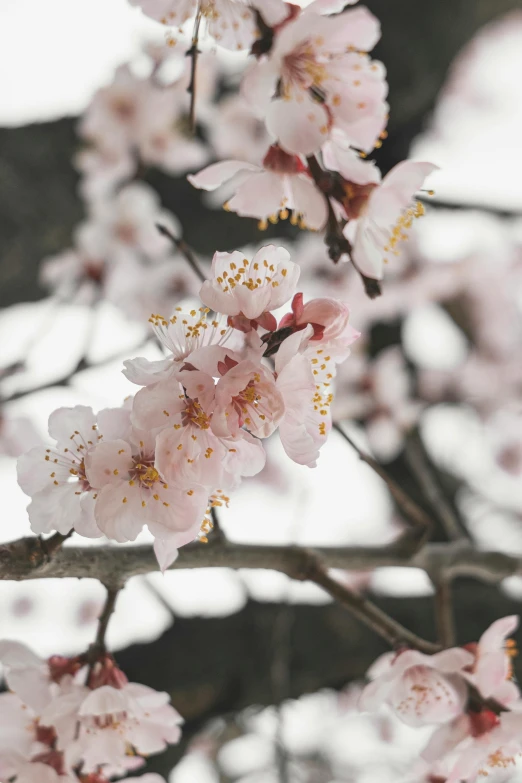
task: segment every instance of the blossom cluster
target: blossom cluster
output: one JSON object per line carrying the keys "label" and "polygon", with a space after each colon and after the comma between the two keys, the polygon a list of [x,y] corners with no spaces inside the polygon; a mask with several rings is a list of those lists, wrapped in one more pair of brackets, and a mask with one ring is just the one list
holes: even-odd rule
{"label": "blossom cluster", "polygon": [[[13,641],[1,641],[0,658],[9,692],[0,694],[0,779],[20,783],[102,783],[140,769],[146,756],[160,752],[180,739],[182,718],[170,704],[168,695],[137,683],[131,683],[109,654],[104,652],[90,660],[88,654],[67,658],[56,654],[44,661],[24,645]],[[149,773],[135,779],[143,783],[165,783],[159,775]]]}
{"label": "blossom cluster", "polygon": [[513,640],[508,638],[518,627],[518,616],[508,616],[494,622],[483,634],[478,643],[471,643],[461,648],[450,648],[430,656],[414,650],[405,649],[395,653],[386,653],[375,662],[367,674],[371,680],[360,695],[359,706],[362,711],[375,711],[385,703],[401,721],[412,727],[432,726],[436,727],[422,755],[428,769],[427,779],[458,783],[463,780],[473,782],[491,774],[495,780],[506,780],[514,770],[516,759],[522,757],[522,699],[518,686],[513,680],[512,660],[517,651]]}
{"label": "blossom cluster", "polygon": [[[104,536],[121,543],[135,540],[146,524],[155,541],[155,551],[163,569],[175,559],[178,548],[193,540],[209,526],[208,507],[223,503],[242,478],[260,473],[266,461],[262,441],[277,430],[286,454],[297,463],[313,467],[331,427],[332,384],[338,364],[345,360],[359,334],[350,323],[348,306],[331,297],[303,301],[303,294],[296,291],[300,270],[284,248],[271,245],[261,248],[250,261],[241,251],[214,254],[211,277],[200,286],[201,308],[185,311],[179,306],[170,317],[156,314],[149,319],[156,336],[165,349],[166,358],[152,362],[142,357],[126,361],[124,374],[142,388],[120,408],[102,410],[96,415],[89,407],[62,408],[50,415],[49,434],[56,444],[49,448],[36,446],[18,460],[18,480],[23,490],[33,498],[28,508],[32,530],[37,533],[74,531],[89,538]],[[291,309],[277,321],[274,312],[291,302]]]}

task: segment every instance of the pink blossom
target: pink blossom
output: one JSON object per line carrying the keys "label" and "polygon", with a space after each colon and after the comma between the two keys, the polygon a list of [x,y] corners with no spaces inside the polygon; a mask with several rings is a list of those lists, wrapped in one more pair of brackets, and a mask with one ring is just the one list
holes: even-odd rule
{"label": "pink blossom", "polygon": [[517,653],[513,640],[508,638],[518,627],[519,616],[513,615],[496,620],[482,635],[477,644],[466,645],[466,648],[476,656],[472,671],[472,680],[485,698],[494,698],[504,704],[509,703],[520,698],[517,686],[511,681],[513,669],[512,664],[513,655]]}
{"label": "pink blossom", "polygon": [[522,755],[522,714],[511,712],[502,714],[491,729],[475,736],[470,736],[462,741],[455,749],[455,759],[447,779],[447,783],[460,783],[464,781],[471,783],[493,774],[498,781],[507,780],[515,771],[516,760]]}
{"label": "pink blossom", "polygon": [[268,219],[273,223],[289,217],[292,223],[301,227],[316,230],[323,228],[327,222],[328,210],[326,198],[310,177],[306,166],[297,156],[289,155],[276,145],[272,145],[265,157],[262,166],[235,160],[224,161],[214,164],[187,178],[195,187],[210,191],[231,180],[235,190],[234,196],[225,203],[225,209],[235,212],[241,216],[259,218],[261,228],[266,228]]}
{"label": "pink blossom", "polygon": [[[170,318],[157,314],[150,316],[149,321],[158,339],[166,349],[170,355],[164,359],[157,360],[152,362],[144,358],[140,358],[124,361],[124,375],[131,381],[139,385],[146,385],[167,379],[174,373],[181,369],[186,360],[192,361],[192,354],[197,353],[201,357],[201,348],[208,347],[220,348],[231,343],[232,331],[220,318],[214,318],[211,322],[207,322],[208,307],[184,311],[178,306]],[[219,358],[223,357],[218,353]]]}
{"label": "pink blossom", "polygon": [[[129,683],[119,689],[108,686],[102,686],[88,692],[83,698],[77,709],[77,720],[79,727],[76,738],[71,741],[67,738],[64,748],[66,758],[70,764],[75,765],[81,761],[85,772],[95,772],[99,765],[120,766],[125,759],[128,746],[133,746],[139,754],[151,754],[161,752],[169,744],[176,743],[180,740],[182,718],[169,703],[168,693],[157,692],[146,686],[135,683]],[[60,734],[58,734],[58,746],[62,744]]]}
{"label": "pink blossom", "polygon": [[245,359],[223,373],[216,386],[211,427],[213,432],[220,437],[238,437],[243,426],[257,438],[266,438],[274,431],[283,415],[285,406],[281,395],[277,388],[273,374],[267,368]]}
{"label": "pink blossom", "polygon": [[271,142],[270,137],[261,118],[254,115],[251,107],[244,97],[238,94],[232,94],[227,96],[217,104],[208,126],[208,130],[211,146],[215,150],[217,158],[221,160],[231,158],[254,163],[262,159]]}
{"label": "pink blossom", "polygon": [[208,493],[200,487],[182,489],[169,486],[155,467],[153,441],[140,440],[140,433],[133,433],[128,427],[122,438],[101,442],[87,455],[85,465],[86,474],[91,486],[96,489],[94,513],[99,528],[110,538],[120,542],[133,541],[146,524],[155,537],[167,540],[178,547],[190,542],[197,536],[207,505]]}
{"label": "pink blossom", "polygon": [[388,704],[396,715],[405,723],[413,727],[429,724],[441,724],[449,722],[462,713],[467,699],[467,687],[463,678],[463,670],[472,663],[473,658],[470,653],[460,648],[452,648],[430,656],[411,650],[407,650],[397,654],[391,653],[381,656],[368,672],[373,681],[363,689],[359,704],[362,710],[373,711],[383,704]]}
{"label": "pink blossom", "polygon": [[102,535],[93,517],[94,493],[85,473],[85,458],[101,439],[103,425],[111,426],[111,419],[120,415],[114,411],[102,411],[97,418],[90,407],[78,406],[72,408],[60,408],[49,417],[49,434],[56,442],[56,446],[49,448],[35,447],[18,459],[18,482],[25,493],[31,496],[32,500],[28,507],[28,512],[32,530],[37,533],[46,533],[55,530],[63,534],[73,529],[85,536],[94,538]]}
{"label": "pink blossom", "polygon": [[383,266],[387,261],[387,255],[398,255],[398,244],[407,238],[415,218],[424,214],[424,208],[421,202],[412,202],[413,196],[421,187],[425,179],[437,168],[434,164],[409,161],[404,161],[393,168],[386,176],[381,185],[373,189],[363,207],[358,219],[350,221],[344,229],[344,233],[353,244],[352,257],[358,268],[365,276],[380,280],[383,276]]}
{"label": "pink blossom", "polygon": [[204,282],[199,295],[204,303],[215,311],[232,316],[242,316],[251,323],[256,321],[266,328],[272,330],[276,327],[275,319],[263,317],[287,302],[294,293],[300,273],[299,266],[290,261],[288,250],[272,245],[261,247],[250,262],[239,250],[232,253],[215,253],[212,263],[212,278]]}
{"label": "pink blossom", "polygon": [[202,407],[198,395],[205,399],[213,397],[214,383],[212,377],[201,371],[186,371],[183,375],[183,382],[191,387],[186,395],[181,384],[173,379],[160,382],[141,389],[134,399],[132,418],[135,426],[141,429],[157,432],[155,467],[168,483],[183,489],[202,486],[212,490],[216,487],[226,488],[237,482],[240,476],[256,475],[263,467],[266,458],[260,442],[242,430],[236,438],[216,436],[211,428],[212,412]]}
{"label": "pink blossom", "polygon": [[211,36],[225,48],[233,50],[249,49],[257,36],[256,18],[253,9],[257,9],[269,26],[282,21],[287,14],[287,5],[281,0],[223,0],[203,0],[199,4],[194,0],[130,0],[132,4],[140,6],[145,14],[165,25],[179,28],[196,14],[198,6]]}
{"label": "pink blossom", "polygon": [[304,13],[281,26],[269,54],[251,66],[243,80],[242,93],[257,111],[266,118],[267,128],[287,152],[307,155],[318,151],[328,137],[332,127],[342,130],[351,144],[371,152],[386,123],[387,107],[385,101],[387,90],[384,68],[364,54],[375,46],[380,36],[379,22],[367,9],[362,7],[329,17],[320,16],[315,13]]}

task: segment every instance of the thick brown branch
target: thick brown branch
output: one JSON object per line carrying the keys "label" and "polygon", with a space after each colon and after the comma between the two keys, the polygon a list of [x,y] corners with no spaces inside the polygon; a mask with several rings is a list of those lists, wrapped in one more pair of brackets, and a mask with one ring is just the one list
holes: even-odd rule
{"label": "thick brown branch", "polygon": [[[214,567],[268,569],[280,571],[298,580],[306,579],[312,556],[317,556],[326,567],[357,571],[370,570],[381,567],[396,567],[417,568],[425,571],[433,578],[471,577],[490,583],[496,583],[512,575],[522,575],[522,558],[498,552],[477,550],[469,542],[432,543],[424,545],[417,551],[405,547],[401,542],[383,547],[318,547],[308,550],[295,546],[261,545],[238,544],[211,538],[208,544],[195,543],[181,549],[172,569],[192,569]],[[16,581],[44,578],[96,578],[107,586],[119,587],[130,577],[158,571],[158,566],[151,546],[100,545],[85,547],[65,546],[51,557],[46,549],[46,542],[38,538],[25,538],[0,546],[0,579]]]}

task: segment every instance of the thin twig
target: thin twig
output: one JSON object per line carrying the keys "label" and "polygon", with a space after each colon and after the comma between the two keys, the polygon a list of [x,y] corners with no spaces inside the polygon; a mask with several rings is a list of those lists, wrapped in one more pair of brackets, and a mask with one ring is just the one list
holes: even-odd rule
{"label": "thin twig", "polygon": [[439,641],[444,648],[452,647],[455,643],[455,633],[452,598],[451,591],[451,584],[449,580],[442,579],[435,582],[435,596],[434,596],[437,633]]}
{"label": "thin twig", "polygon": [[95,663],[97,658],[106,651],[105,639],[108,626],[111,617],[115,609],[116,601],[121,588],[107,587],[107,594],[104,606],[99,616],[96,637],[87,654],[88,659],[91,663]]}
{"label": "thin twig", "polygon": [[187,243],[182,238],[178,238],[165,226],[161,224],[156,224],[156,227],[160,233],[166,237],[175,245],[178,250],[185,258],[190,266],[202,282],[206,282],[207,278],[200,266],[193,251]]}
{"label": "thin twig", "polygon": [[424,511],[395,481],[375,459],[358,447],[349,435],[344,430],[341,425],[334,423],[333,427],[352,447],[357,453],[360,459],[368,465],[387,485],[389,490],[397,505],[401,510],[408,521],[416,527],[424,529],[427,537],[431,531],[432,525],[432,520]]}
{"label": "thin twig", "polygon": [[218,539],[225,540],[226,538],[225,534],[219,520],[217,509],[213,506],[211,506],[210,511],[213,527],[213,540]]}
{"label": "thin twig", "polygon": [[360,621],[388,642],[390,646],[396,649],[405,645],[429,654],[436,652],[441,649],[440,645],[430,642],[419,637],[386,614],[368,599],[350,590],[335,580],[323,569],[318,567],[309,579],[320,586],[341,605]]}
{"label": "thin twig", "polygon": [[196,113],[195,109],[196,103],[197,62],[199,53],[198,45],[199,41],[199,30],[202,17],[202,11],[199,3],[194,24],[191,47],[187,52],[187,56],[191,57],[191,67],[190,82],[187,90],[190,95],[189,126],[192,133],[195,134],[196,124]]}
{"label": "thin twig", "polygon": [[437,482],[429,463],[422,439],[417,432],[413,432],[407,437],[405,452],[410,467],[421,488],[450,540],[460,540],[466,537],[455,513]]}

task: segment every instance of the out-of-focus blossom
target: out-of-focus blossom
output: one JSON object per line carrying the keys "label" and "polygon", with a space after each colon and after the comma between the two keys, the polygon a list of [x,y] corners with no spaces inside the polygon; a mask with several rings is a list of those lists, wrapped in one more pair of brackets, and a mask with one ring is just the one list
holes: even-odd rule
{"label": "out-of-focus blossom", "polygon": [[24,452],[42,443],[42,439],[36,429],[31,419],[24,417],[14,417],[0,413],[0,454],[4,454],[12,457],[18,457]]}
{"label": "out-of-focus blossom", "polygon": [[387,90],[384,67],[364,54],[374,47],[380,36],[380,27],[376,18],[365,8],[360,7],[331,17],[320,16],[314,13],[303,13],[280,27],[270,52],[250,67],[243,80],[242,92],[261,116],[265,116],[268,129],[288,153],[307,155],[318,151],[328,137],[332,127],[342,130],[351,144],[371,152],[386,123],[387,107],[385,101]]}
{"label": "out-of-focus blossom", "polygon": [[364,354],[356,352],[347,363],[341,366],[338,379],[338,392],[334,409],[337,418],[355,418],[364,421],[366,431],[371,447],[380,458],[386,461],[393,459],[399,452],[402,447],[405,434],[417,420],[422,406],[412,398],[412,385],[403,354],[398,346],[393,346],[382,351],[370,363]]}
{"label": "out-of-focus blossom", "polygon": [[372,681],[362,692],[359,704],[362,710],[373,711],[386,702],[401,721],[411,726],[418,726],[447,723],[462,713],[467,702],[467,688],[463,675],[464,670],[473,663],[473,655],[462,648],[452,648],[430,656],[409,649],[399,653],[387,653],[377,660],[368,673]]}
{"label": "out-of-focus blossom", "polygon": [[328,210],[326,198],[310,177],[307,167],[298,156],[288,154],[276,145],[272,145],[266,155],[261,166],[236,160],[229,160],[213,164],[194,175],[187,177],[195,187],[209,191],[213,191],[223,184],[230,181],[235,190],[234,196],[225,203],[225,208],[242,216],[260,219],[260,228],[266,228],[268,220],[273,223],[289,218],[291,223],[314,230],[322,229],[327,222]]}
{"label": "out-of-focus blossom", "polygon": [[271,142],[271,138],[266,130],[264,122],[253,113],[250,105],[241,95],[233,94],[225,98],[216,105],[213,116],[208,124],[208,130],[210,142],[219,159],[229,159],[242,160],[253,163],[262,159]]}
{"label": "out-of-focus blossom", "polygon": [[78,165],[84,176],[83,190],[86,195],[94,195],[106,192],[128,178],[140,162],[158,167],[176,175],[201,166],[209,156],[203,144],[191,136],[186,119],[189,108],[189,99],[186,90],[190,76],[188,65],[179,60],[184,67],[183,75],[172,85],[155,84],[152,78],[141,79],[134,75],[128,66],[118,67],[112,84],[99,90],[92,100],[79,125],[79,135],[92,147],[79,155]]}

